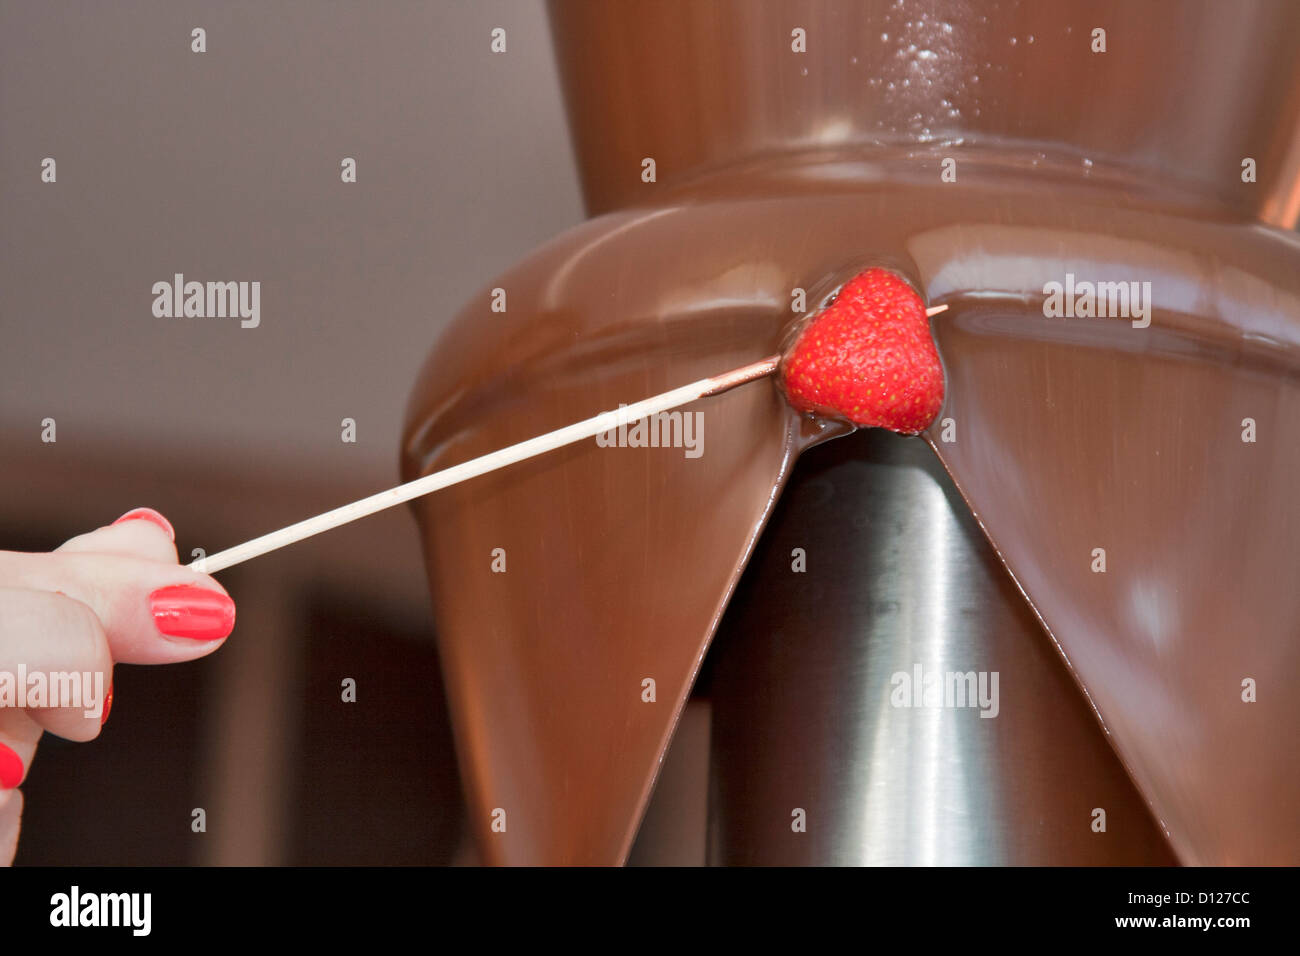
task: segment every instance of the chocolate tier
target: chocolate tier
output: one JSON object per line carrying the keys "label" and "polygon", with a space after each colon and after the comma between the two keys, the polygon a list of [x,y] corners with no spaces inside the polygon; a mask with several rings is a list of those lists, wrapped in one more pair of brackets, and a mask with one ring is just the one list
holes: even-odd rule
{"label": "chocolate tier", "polygon": [[[1271,35],[1296,14],[1280,4],[1171,17],[1112,8],[1106,70],[1068,45],[1102,15],[1009,8],[977,26],[932,5],[697,5],[558,6],[554,17],[592,207],[632,204],[559,236],[488,286],[507,290],[508,312],[492,312],[487,289],[440,332],[410,403],[402,460],[409,478],[773,353],[792,321],[791,290],[803,287],[811,306],[862,266],[890,265],[948,311],[933,321],[949,392],[929,441],[953,484],[935,469],[920,485],[885,478],[870,500],[844,493],[839,531],[823,512],[804,549],[837,572],[805,575],[822,590],[800,605],[780,550],[754,567],[717,668],[718,860],[964,861],[960,827],[1007,862],[1163,861],[1164,847],[1105,742],[1109,741],[1178,857],[1187,862],[1294,862],[1300,849],[1300,758],[1292,741],[1300,706],[1282,687],[1298,671],[1300,515],[1291,491],[1300,461],[1293,425],[1300,403],[1300,245],[1259,221],[1285,222],[1294,178],[1282,163],[1290,133],[1271,120],[1298,88]],[[674,725],[746,564],[800,453],[844,430],[797,417],[766,381],[690,406],[703,415],[703,453],[581,444],[417,501],[460,755],[480,847],[492,862],[618,862],[625,859]],[[890,709],[887,678],[910,662],[1003,673],[1000,716]],[[1149,282],[1150,319],[1045,316],[1048,282]],[[899,78],[932,69],[929,105],[976,61],[992,63],[951,121],[913,129]],[[888,783],[922,765],[946,801],[900,815],[902,837],[891,845],[884,820],[917,794]],[[861,700],[852,734],[808,697],[853,659],[872,665],[825,699]],[[835,820],[860,819],[782,851],[791,809],[824,801]],[[1179,75],[1162,70],[1185,52],[1189,35],[1232,52],[1260,40],[1245,72],[1193,58]],[[853,459],[913,470],[916,438],[862,443]],[[885,566],[913,568],[903,604],[867,600]],[[1129,97],[1128,108],[1092,117],[1078,85],[1086,67],[1103,104]],[[1167,106],[1209,82],[1197,124]],[[1277,159],[1249,190],[1238,176],[1245,154]],[[1090,843],[1087,815],[1100,806],[1120,823]],[[831,142],[808,142],[817,117],[845,116]],[[932,31],[948,45],[908,43],[895,64],[893,37]],[[639,181],[641,156],[660,157],[658,183]],[[808,28],[809,53],[790,54],[790,27]],[[958,490],[992,547],[952,508]],[[856,808],[835,793],[850,777],[865,795]],[[617,37],[635,29],[639,40],[621,68]],[[1020,38],[1006,56],[985,60],[999,36]],[[941,180],[943,158],[957,159],[957,182]],[[643,679],[656,680],[656,702],[643,701]],[[493,809],[505,809],[506,832],[492,829]],[[1243,701],[1245,679],[1258,682],[1257,701]],[[993,770],[962,776],[976,758]],[[780,619],[780,642],[760,629]],[[879,120],[890,135],[868,143]]]}

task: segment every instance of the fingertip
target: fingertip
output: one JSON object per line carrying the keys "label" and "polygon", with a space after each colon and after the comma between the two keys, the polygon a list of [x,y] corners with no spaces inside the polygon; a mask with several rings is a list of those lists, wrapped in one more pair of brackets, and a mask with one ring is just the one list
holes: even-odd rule
{"label": "fingertip", "polygon": [[56,553],[109,554],[140,558],[175,565],[177,561],[174,530],[165,517],[152,509],[140,508],[127,512],[112,523],[69,539],[56,549]]}
{"label": "fingertip", "polygon": [[68,741],[76,743],[88,743],[98,738],[102,730],[101,718],[92,711],[88,715],[82,707],[28,708],[28,715],[42,731]]}
{"label": "fingertip", "polygon": [[175,542],[175,530],[169,520],[159,512],[151,508],[145,507],[138,507],[127,512],[112,523],[113,527],[129,521],[138,520],[148,521],[161,528],[173,543]]}

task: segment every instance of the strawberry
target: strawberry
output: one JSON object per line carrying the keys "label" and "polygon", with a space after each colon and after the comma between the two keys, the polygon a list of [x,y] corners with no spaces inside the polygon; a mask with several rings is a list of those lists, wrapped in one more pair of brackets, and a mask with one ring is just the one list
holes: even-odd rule
{"label": "strawberry", "polygon": [[926,428],[937,415],[944,401],[944,376],[923,303],[915,290],[899,276],[882,268],[871,268],[852,278],[823,310],[811,317],[781,360],[780,380],[787,399],[797,410],[840,418],[862,427],[882,427],[899,433],[914,434]]}

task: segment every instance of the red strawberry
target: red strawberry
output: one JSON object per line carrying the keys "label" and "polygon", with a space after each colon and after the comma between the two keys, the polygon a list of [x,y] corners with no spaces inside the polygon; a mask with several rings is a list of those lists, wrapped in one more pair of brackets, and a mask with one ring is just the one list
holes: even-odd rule
{"label": "red strawberry", "polygon": [[850,280],[826,308],[811,318],[782,358],[780,379],[786,396],[795,409],[844,419],[858,426],[886,428],[896,432],[914,434],[928,427],[942,407],[945,387],[942,367],[932,338],[924,304],[914,289],[896,274],[881,268],[871,268]]}

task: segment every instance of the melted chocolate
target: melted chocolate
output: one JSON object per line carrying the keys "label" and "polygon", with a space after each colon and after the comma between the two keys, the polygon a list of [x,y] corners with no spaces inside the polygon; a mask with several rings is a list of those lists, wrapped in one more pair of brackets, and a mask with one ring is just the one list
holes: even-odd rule
{"label": "melted chocolate", "polygon": [[[1181,860],[1208,863],[1294,861],[1300,846],[1300,761],[1293,742],[1300,704],[1283,685],[1297,670],[1300,595],[1289,581],[1300,564],[1300,515],[1292,496],[1300,455],[1292,427],[1300,399],[1300,243],[1250,217],[1284,221],[1292,178],[1280,160],[1253,191],[1232,184],[1245,143],[1279,157],[1277,110],[1299,87],[1270,32],[1298,16],[1293,8],[1265,5],[1243,23],[1238,12],[1201,7],[1201,28],[1240,43],[1261,40],[1240,73],[1177,57],[1183,80],[1203,90],[1205,123],[1185,129],[1168,108],[1170,86],[1138,83],[1175,55],[1186,17],[1112,11],[1111,43],[1145,41],[1144,60],[1113,56],[1102,95],[1139,102],[1089,118],[1070,84],[1097,63],[1064,43],[1093,18],[1007,7],[989,30],[927,7],[926,31],[954,24],[944,82],[990,62],[951,123],[913,129],[911,95],[865,83],[934,61],[866,52],[900,7],[809,7],[806,19],[832,49],[805,62],[829,74],[807,84],[787,57],[790,19],[769,5],[688,5],[651,17],[638,5],[559,6],[554,16],[592,208],[638,203],[561,235],[489,285],[508,289],[509,313],[491,313],[486,290],[440,334],[410,402],[402,466],[407,479],[775,352],[791,327],[791,290],[806,288],[809,306],[865,265],[892,266],[948,311],[933,322],[948,381],[947,403],[927,438],[1052,641]],[[798,417],[766,381],[690,406],[704,415],[704,455],[692,460],[679,448],[605,448],[586,442],[417,501],[461,761],[481,849],[491,862],[619,862],[625,858],[673,728],[727,602],[800,452],[843,429]],[[1087,280],[1151,282],[1151,320],[1044,317],[1044,283]],[[1044,84],[1025,83],[1023,51],[987,60],[1010,24],[1022,39],[1034,30]],[[812,120],[843,104],[849,142],[805,148]],[[640,113],[618,76],[649,68]],[[880,117],[903,145],[864,144]],[[730,30],[734,45],[699,49],[711,25]],[[643,155],[659,157],[660,183],[635,178]],[[994,133],[1042,139],[1042,149],[992,141]],[[958,157],[958,182],[940,181],[943,157]],[[630,47],[611,38],[634,27],[647,32]],[[853,51],[864,58],[862,84],[850,84]],[[1242,702],[1244,679],[1258,681],[1258,702]],[[1037,715],[1068,713],[1034,694]],[[675,83],[682,59],[707,66]],[[743,79],[727,80],[724,65],[739,57]],[[643,679],[656,680],[656,703],[643,702]],[[1083,739],[1077,712],[1061,739]],[[506,572],[492,571],[494,548],[506,550]],[[1255,421],[1256,442],[1241,441],[1245,418]],[[492,829],[493,809],[505,809],[505,832]]]}

